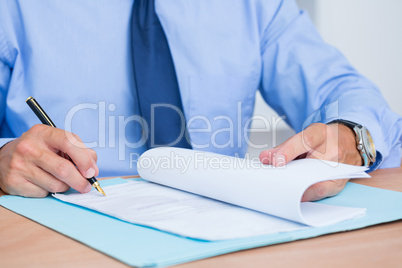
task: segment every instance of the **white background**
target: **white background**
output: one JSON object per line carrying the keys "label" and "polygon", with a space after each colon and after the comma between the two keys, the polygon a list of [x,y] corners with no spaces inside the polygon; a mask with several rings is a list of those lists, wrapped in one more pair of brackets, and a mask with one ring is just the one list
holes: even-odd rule
{"label": "white background", "polygon": [[[402,116],[402,0],[297,0],[300,7],[308,12],[325,41],[333,45],[342,51],[354,67],[376,84],[380,89],[393,110]],[[252,134],[251,139],[259,144],[268,139],[269,147],[278,145],[294,133],[286,124],[282,123],[278,125],[277,137],[272,137],[272,128],[264,133]],[[269,119],[275,114],[265,103],[257,93],[256,100],[255,114],[263,115]],[[253,128],[262,128],[261,122],[254,122]]]}

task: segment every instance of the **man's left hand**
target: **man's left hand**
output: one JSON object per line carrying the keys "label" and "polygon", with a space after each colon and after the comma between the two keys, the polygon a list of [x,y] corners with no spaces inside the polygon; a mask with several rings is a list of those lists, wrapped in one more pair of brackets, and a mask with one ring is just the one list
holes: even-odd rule
{"label": "man's left hand", "polygon": [[[355,133],[349,128],[341,124],[329,124],[315,123],[306,128],[305,130],[295,135],[280,145],[272,149],[261,152],[260,159],[263,164],[268,164],[276,166],[283,165],[293,160],[303,158],[313,158],[361,166],[363,163],[361,155],[357,149]],[[336,195],[345,187],[348,179],[341,180],[333,180],[321,182],[313,185],[307,189],[302,198],[302,202],[307,201],[313,201]]]}

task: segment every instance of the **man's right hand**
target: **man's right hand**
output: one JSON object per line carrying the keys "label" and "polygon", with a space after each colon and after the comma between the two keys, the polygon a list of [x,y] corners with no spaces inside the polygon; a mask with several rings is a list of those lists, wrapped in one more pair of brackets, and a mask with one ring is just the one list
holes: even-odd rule
{"label": "man's right hand", "polygon": [[[30,197],[43,197],[47,196],[49,192],[62,192],[66,191],[71,187],[82,193],[91,191],[91,184],[85,179],[98,175],[99,170],[96,164],[97,158],[95,151],[87,148],[85,146],[78,136],[63,130],[43,125],[35,125],[20,137],[5,145],[0,151],[0,188],[5,192],[9,194]],[[72,159],[75,164],[60,155],[64,153]]]}

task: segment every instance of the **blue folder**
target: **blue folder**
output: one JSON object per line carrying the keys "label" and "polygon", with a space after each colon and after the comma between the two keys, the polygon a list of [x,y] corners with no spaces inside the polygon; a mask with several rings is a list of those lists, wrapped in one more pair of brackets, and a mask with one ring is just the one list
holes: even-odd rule
{"label": "blue folder", "polygon": [[[128,223],[112,217],[90,210],[63,202],[51,197],[40,199],[11,196],[0,196],[0,205],[85,244],[95,249],[132,266],[145,267],[169,266],[245,249],[281,243],[318,236],[331,233],[361,228],[371,225],[398,220],[402,218],[402,193],[365,186],[352,183],[348,183],[345,189],[338,196],[319,201],[326,204],[355,207],[364,207],[368,210],[364,217],[348,220],[334,225],[318,228],[308,228],[301,230],[240,239],[211,242],[191,239],[160,231],[155,229]],[[101,186],[105,186],[127,182],[120,178],[103,181]]]}

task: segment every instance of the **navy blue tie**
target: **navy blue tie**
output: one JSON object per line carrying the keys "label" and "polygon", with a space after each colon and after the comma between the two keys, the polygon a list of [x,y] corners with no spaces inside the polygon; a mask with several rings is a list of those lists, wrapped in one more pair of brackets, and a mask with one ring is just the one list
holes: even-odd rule
{"label": "navy blue tie", "polygon": [[[154,0],[135,0],[133,7],[131,26],[132,32],[132,49],[134,68],[134,74],[140,109],[143,118],[148,124],[150,130],[147,142],[148,148],[163,146],[170,146],[186,148],[191,148],[187,136],[180,93],[174,65],[167,40],[165,34],[158,18],[155,12],[155,4]],[[154,114],[153,119],[151,113],[152,105],[158,105],[154,107]]]}

